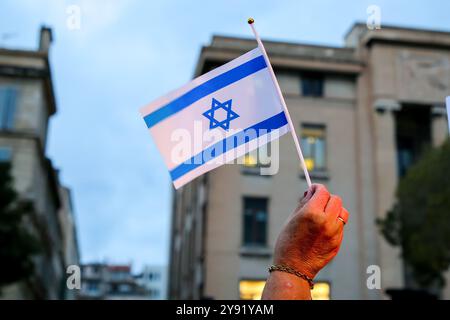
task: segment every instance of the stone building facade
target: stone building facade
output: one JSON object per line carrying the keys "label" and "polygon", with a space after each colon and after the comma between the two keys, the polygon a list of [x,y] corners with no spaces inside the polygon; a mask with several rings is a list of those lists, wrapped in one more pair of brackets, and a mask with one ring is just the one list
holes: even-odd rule
{"label": "stone building facade", "polygon": [[49,119],[57,111],[49,61],[49,51],[52,40],[52,31],[44,26],[40,33],[39,46],[37,50],[20,50],[0,48],[0,160],[11,162],[14,186],[21,196],[32,201],[37,214],[31,218],[28,226],[31,232],[35,234],[41,244],[41,253],[34,258],[35,273],[26,280],[3,289],[3,298],[24,299],[46,299],[73,298],[73,294],[68,292],[66,286],[66,267],[71,264],[78,264],[79,257],[70,193],[68,189],[60,184],[58,174],[45,152],[46,148]]}
{"label": "stone building facade", "polygon": [[[344,47],[332,47],[268,41],[264,42],[301,141],[313,182],[323,183],[333,192],[341,196],[347,209],[351,214],[340,253],[317,277],[318,285],[313,297],[327,299],[384,299],[386,289],[407,287],[410,283],[397,249],[391,248],[380,235],[375,224],[376,219],[384,216],[394,203],[394,195],[398,180],[427,147],[440,145],[448,136],[447,119],[444,106],[445,96],[450,94],[450,32],[444,32],[385,26],[380,30],[368,30],[365,24],[356,23],[346,35]],[[286,134],[279,141],[280,166],[278,174],[271,176],[256,175],[258,162],[247,162],[243,165],[225,165],[198,178],[174,193],[169,276],[169,297],[190,299],[209,298],[221,299],[258,298],[267,275],[276,238],[284,222],[307,187],[291,136]],[[257,43],[252,39],[214,36],[210,44],[202,48],[195,72],[197,76],[239,56],[255,47]],[[367,268],[372,265],[379,266],[381,271],[381,290],[369,290],[366,284]],[[447,285],[440,297],[450,298],[450,290]]]}

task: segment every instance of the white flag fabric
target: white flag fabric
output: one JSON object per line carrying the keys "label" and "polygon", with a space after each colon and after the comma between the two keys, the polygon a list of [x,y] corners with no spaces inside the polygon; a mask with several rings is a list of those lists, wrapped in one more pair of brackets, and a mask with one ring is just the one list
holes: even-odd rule
{"label": "white flag fabric", "polygon": [[288,122],[265,59],[260,49],[256,48],[233,60],[199,77],[182,87],[160,98],[141,109],[142,116],[168,168],[175,188],[179,188],[198,176],[247,153],[281,136],[289,131]]}

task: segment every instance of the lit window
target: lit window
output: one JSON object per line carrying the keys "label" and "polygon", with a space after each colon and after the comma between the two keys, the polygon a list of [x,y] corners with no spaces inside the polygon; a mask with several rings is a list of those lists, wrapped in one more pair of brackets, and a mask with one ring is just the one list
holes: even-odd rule
{"label": "lit window", "polygon": [[[239,283],[240,299],[245,300],[260,300],[262,295],[263,290],[265,285],[265,281],[261,280],[241,280]],[[315,282],[313,291],[311,289],[311,296],[313,300],[330,300],[330,284],[326,282]]]}
{"label": "lit window", "polygon": [[243,244],[247,246],[265,246],[266,244],[267,223],[268,215],[267,209],[268,199],[266,198],[260,198],[244,197],[244,227]]}
{"label": "lit window", "polygon": [[265,282],[266,281],[258,280],[241,280],[239,283],[240,299],[245,300],[260,300],[264,288]]}
{"label": "lit window", "polygon": [[248,154],[244,156],[244,160],[243,162],[244,166],[249,167],[256,167],[258,163],[257,161],[257,157],[254,156],[250,154]]}
{"label": "lit window", "polygon": [[311,292],[311,296],[313,300],[330,300],[330,287],[329,283],[325,282],[317,282],[314,284],[314,288]]}
{"label": "lit window", "polygon": [[246,154],[243,158],[243,163],[244,167],[249,168],[254,168],[269,167],[271,163],[271,157],[270,159],[271,153],[271,144],[269,143],[261,146],[256,150]]}
{"label": "lit window", "polygon": [[0,90],[0,129],[12,129],[14,124],[14,117],[16,109],[16,103],[17,91],[15,88],[3,87]]}
{"label": "lit window", "polygon": [[301,136],[302,151],[304,155],[305,161],[306,166],[309,171],[324,171],[326,168],[326,148],[325,144],[326,140],[325,126],[321,125],[316,125],[306,124],[302,126],[302,138]]}

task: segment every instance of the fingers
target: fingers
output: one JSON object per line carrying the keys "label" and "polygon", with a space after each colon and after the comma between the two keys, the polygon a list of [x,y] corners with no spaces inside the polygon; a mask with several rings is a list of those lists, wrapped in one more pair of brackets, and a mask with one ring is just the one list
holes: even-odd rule
{"label": "fingers", "polygon": [[325,212],[326,216],[329,221],[339,221],[339,224],[343,225],[343,222],[338,219],[338,217],[342,219],[346,224],[348,221],[349,213],[342,205],[342,200],[339,196],[335,195],[331,195],[324,185],[320,184],[313,184],[307,191],[304,196],[301,200],[299,206],[300,208],[306,205],[315,212]]}
{"label": "fingers", "polygon": [[299,209],[303,207],[311,198],[313,194],[312,188],[308,188],[304,193],[302,199],[301,197],[299,201],[299,205],[298,207]]}
{"label": "fingers", "polygon": [[312,196],[308,202],[308,206],[313,209],[315,210],[324,211],[330,198],[330,194],[329,192],[324,185],[320,184],[313,184],[308,192],[312,194]]}
{"label": "fingers", "polygon": [[347,223],[349,218],[349,212],[344,208],[342,208],[342,210],[339,216],[342,220],[344,220],[345,223]]}
{"label": "fingers", "polygon": [[329,200],[326,206],[325,211],[326,214],[328,219],[330,219],[330,221],[333,221],[337,219],[337,218],[341,213],[343,209],[342,205],[342,201],[340,197],[335,195],[331,195]]}
{"label": "fingers", "polygon": [[336,227],[335,227],[338,232],[343,232],[344,230],[345,224],[347,223],[349,215],[349,212],[344,208],[342,208],[341,213],[336,217],[335,222],[334,221]]}

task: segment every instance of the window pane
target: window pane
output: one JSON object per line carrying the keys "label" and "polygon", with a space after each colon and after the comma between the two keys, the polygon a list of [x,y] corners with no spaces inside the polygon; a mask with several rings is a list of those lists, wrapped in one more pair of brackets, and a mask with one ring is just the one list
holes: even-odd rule
{"label": "window pane", "polygon": [[10,148],[6,148],[2,147],[1,149],[0,147],[0,162],[7,162],[11,160],[12,152]]}
{"label": "window pane", "polygon": [[324,138],[317,138],[316,140],[315,153],[316,165],[316,169],[325,169],[325,143],[323,139]]}
{"label": "window pane", "polygon": [[244,245],[254,245],[263,246],[266,244],[267,222],[267,202],[268,202],[266,198],[253,198],[246,197],[244,200],[244,232],[243,239]]}
{"label": "window pane", "polygon": [[281,89],[284,94],[299,95],[300,93],[300,76],[298,72],[286,70],[280,70],[276,71],[276,76]]}
{"label": "window pane", "polygon": [[17,90],[14,88],[4,87],[0,89],[0,129],[12,129],[14,125],[14,119],[16,107],[16,102]]}
{"label": "window pane", "polygon": [[243,162],[244,166],[249,167],[256,167],[258,163],[258,160],[256,156],[255,158],[255,155],[248,153],[250,154],[248,154],[244,156],[244,160]]}
{"label": "window pane", "polygon": [[320,75],[312,74],[306,74],[302,76],[301,80],[302,84],[302,92],[303,96],[313,96],[318,97],[323,96],[323,76],[319,74]]}
{"label": "window pane", "polygon": [[305,157],[311,157],[311,146],[308,142],[308,137],[304,136],[303,136],[301,140],[302,147],[302,151]]}
{"label": "window pane", "polygon": [[247,300],[260,300],[265,283],[265,281],[261,280],[241,280],[239,283],[240,299]]}
{"label": "window pane", "polygon": [[259,148],[248,153],[243,157],[243,163],[244,167],[250,168],[254,168],[269,167],[271,163],[271,143],[267,143],[267,144],[260,146]]}
{"label": "window pane", "polygon": [[312,301],[313,300],[330,300],[330,284],[326,282],[317,282],[314,284],[314,288],[311,292]]}
{"label": "window pane", "polygon": [[321,125],[309,124],[302,124],[302,136],[301,138],[302,150],[304,154],[306,166],[309,171],[320,170],[326,170],[326,147],[325,126]]}

